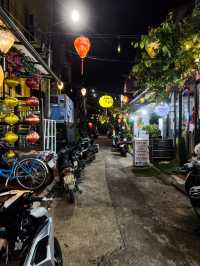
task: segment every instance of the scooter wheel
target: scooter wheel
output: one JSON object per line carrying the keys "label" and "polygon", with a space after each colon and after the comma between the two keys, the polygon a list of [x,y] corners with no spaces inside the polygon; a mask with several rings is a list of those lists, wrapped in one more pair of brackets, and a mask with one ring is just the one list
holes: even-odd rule
{"label": "scooter wheel", "polygon": [[70,189],[68,192],[68,195],[69,203],[74,204],[75,202],[75,198],[73,190]]}

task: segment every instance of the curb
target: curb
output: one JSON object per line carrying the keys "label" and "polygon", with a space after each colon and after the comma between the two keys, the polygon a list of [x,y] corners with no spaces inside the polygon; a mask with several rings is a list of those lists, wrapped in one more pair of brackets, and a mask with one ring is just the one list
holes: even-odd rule
{"label": "curb", "polygon": [[177,175],[173,175],[171,176],[173,179],[172,185],[176,188],[181,192],[186,195],[187,195],[187,193],[185,189],[185,181],[178,176]]}
{"label": "curb", "polygon": [[183,179],[176,175],[172,175],[168,176],[160,171],[160,169],[159,169],[153,165],[153,169],[154,168],[161,173],[160,177],[157,178],[160,178],[165,184],[174,186],[177,190],[187,196],[187,192],[185,190],[185,181]]}

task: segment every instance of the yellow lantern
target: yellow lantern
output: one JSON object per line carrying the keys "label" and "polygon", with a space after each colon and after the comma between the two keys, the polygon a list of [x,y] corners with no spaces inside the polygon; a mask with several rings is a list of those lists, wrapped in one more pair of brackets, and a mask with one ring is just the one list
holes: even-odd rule
{"label": "yellow lantern", "polygon": [[8,124],[12,126],[13,125],[17,124],[19,120],[18,116],[12,113],[8,115],[5,117],[5,122]]}
{"label": "yellow lantern", "polygon": [[148,54],[150,58],[154,58],[157,54],[158,50],[160,46],[160,45],[159,41],[154,41],[156,42],[153,42],[146,44],[145,49]]}
{"label": "yellow lantern", "polygon": [[13,34],[9,31],[4,23],[0,20],[0,49],[1,53],[6,54],[7,54],[7,53],[13,45],[15,41],[15,38]]}
{"label": "yellow lantern", "polygon": [[0,87],[2,87],[4,79],[4,74],[2,66],[0,64]]}
{"label": "yellow lantern", "polygon": [[112,97],[107,95],[103,95],[105,96],[100,97],[99,101],[99,105],[104,108],[111,108],[112,107],[114,102]]}
{"label": "yellow lantern", "polygon": [[17,99],[13,97],[7,97],[5,100],[5,105],[9,107],[14,107],[18,105],[19,103],[18,99]]}
{"label": "yellow lantern", "polygon": [[139,104],[144,104],[145,100],[144,96],[143,98],[142,96],[139,101],[141,103]]}
{"label": "yellow lantern", "polygon": [[12,158],[16,157],[16,155],[14,151],[13,150],[9,150],[6,154],[6,158],[8,159],[12,159]]}
{"label": "yellow lantern", "polygon": [[14,79],[5,79],[5,84],[6,84],[10,87],[15,87],[20,84],[20,82]]}
{"label": "yellow lantern", "polygon": [[58,81],[57,84],[58,91],[59,89],[60,91],[63,90],[64,86],[64,83],[62,81]]}
{"label": "yellow lantern", "polygon": [[129,97],[125,95],[123,95],[122,98],[122,102],[125,104],[127,104],[129,100]]}
{"label": "yellow lantern", "polygon": [[100,115],[99,117],[99,121],[102,125],[106,123],[106,117],[104,115]]}
{"label": "yellow lantern", "polygon": [[4,139],[7,143],[12,144],[13,144],[18,140],[18,136],[13,132],[12,131],[8,131],[5,135]]}

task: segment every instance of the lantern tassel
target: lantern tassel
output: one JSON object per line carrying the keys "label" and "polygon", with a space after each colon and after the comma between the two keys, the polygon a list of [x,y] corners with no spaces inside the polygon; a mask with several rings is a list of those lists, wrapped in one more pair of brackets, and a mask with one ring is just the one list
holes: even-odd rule
{"label": "lantern tassel", "polygon": [[81,73],[82,77],[84,73],[84,61],[85,60],[81,59]]}

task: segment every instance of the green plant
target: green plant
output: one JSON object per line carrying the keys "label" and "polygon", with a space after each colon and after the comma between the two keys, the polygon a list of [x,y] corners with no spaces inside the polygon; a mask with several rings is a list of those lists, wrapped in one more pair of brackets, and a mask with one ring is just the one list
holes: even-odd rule
{"label": "green plant", "polygon": [[147,133],[152,137],[158,137],[160,136],[160,132],[159,128],[157,124],[150,124],[152,125],[147,125],[142,128]]}
{"label": "green plant", "polygon": [[150,29],[147,35],[142,36],[140,42],[136,43],[134,48],[138,48],[137,62],[132,69],[132,75],[137,79],[138,87],[142,90],[149,88],[154,92],[154,101],[160,101],[167,96],[166,88],[175,86],[182,88],[186,80],[190,77],[195,75],[196,71],[200,71],[200,34],[199,30],[200,22],[200,5],[197,3],[192,15],[191,15],[180,22],[175,22],[172,12],[159,27]]}

